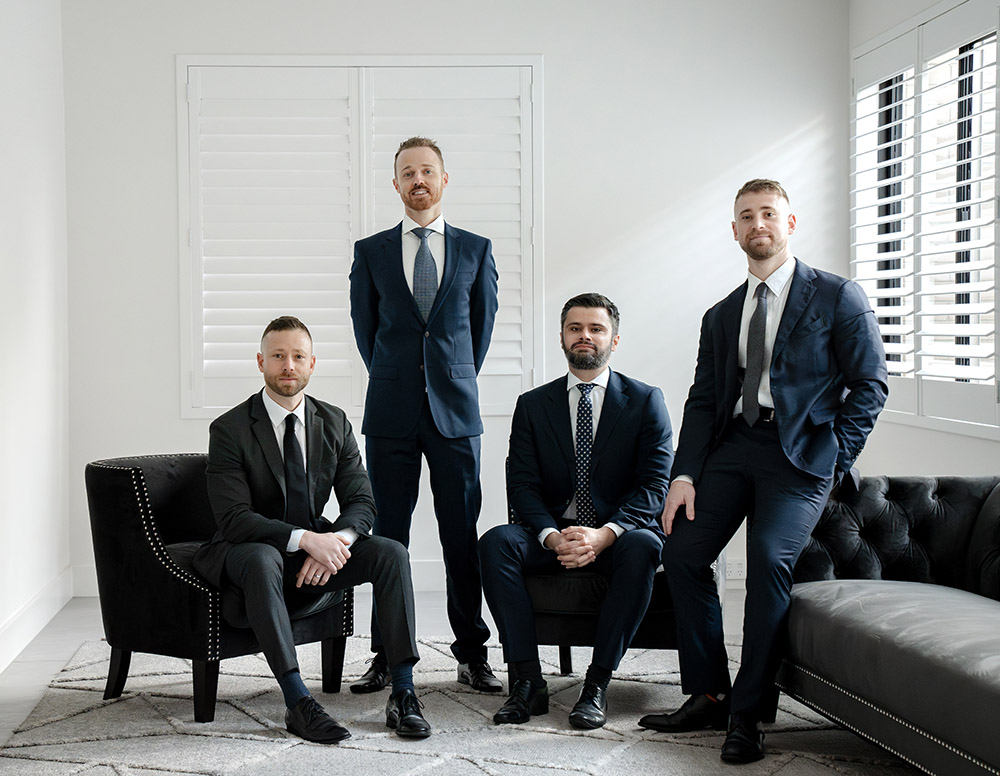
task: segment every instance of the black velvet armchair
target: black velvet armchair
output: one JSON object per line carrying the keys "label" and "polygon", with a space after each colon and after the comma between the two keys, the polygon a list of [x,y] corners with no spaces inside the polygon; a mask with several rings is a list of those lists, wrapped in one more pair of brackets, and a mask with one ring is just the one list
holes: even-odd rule
{"label": "black velvet armchair", "polygon": [[[260,647],[248,625],[240,596],[231,591],[219,591],[196,575],[190,563],[197,547],[212,536],[216,527],[207,496],[205,454],[168,454],[103,460],[87,464],[85,474],[101,607],[106,638],[113,649],[104,699],[119,697],[125,688],[132,652],[164,655],[192,660],[194,717],[200,723],[214,720],[220,660],[260,652]],[[347,637],[353,633],[353,589],[322,595],[304,609],[291,612],[296,644],[322,641],[322,692],[334,693],[340,690]]]}

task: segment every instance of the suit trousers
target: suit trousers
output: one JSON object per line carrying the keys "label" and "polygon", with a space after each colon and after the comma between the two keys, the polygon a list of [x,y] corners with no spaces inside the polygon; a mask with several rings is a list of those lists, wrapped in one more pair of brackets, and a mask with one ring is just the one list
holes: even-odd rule
{"label": "suit trousers", "polygon": [[[679,655],[683,690],[686,694],[727,692],[732,686],[732,711],[759,719],[764,702],[772,695],[782,633],[786,622],[795,563],[819,519],[833,480],[808,475],[792,465],[782,450],[776,422],[759,420],[751,429],[741,418],[732,420],[718,445],[709,455],[696,486],[695,519],[689,522],[679,510],[663,548],[663,560],[677,614]],[[747,575],[741,665],[734,683],[730,685],[720,602],[710,566],[747,517],[748,521]]]}
{"label": "suit trousers", "polygon": [[[484,662],[487,655],[485,644],[489,636],[489,630],[482,618],[482,587],[477,550],[477,526],[482,500],[480,481],[480,436],[447,438],[438,431],[426,399],[417,426],[406,438],[366,437],[366,460],[377,511],[373,534],[393,539],[408,547],[413,510],[417,503],[422,455],[427,459],[436,520],[446,573],[447,612],[455,638],[451,650],[460,663]],[[372,650],[378,652],[382,645],[380,604],[376,601],[372,623]]]}
{"label": "suit trousers", "polygon": [[415,663],[418,659],[412,586],[408,552],[399,543],[378,537],[361,536],[350,546],[351,556],[345,565],[323,585],[305,585],[295,588],[296,576],[307,556],[303,550],[289,555],[268,544],[251,542],[235,545],[227,554],[225,564],[225,584],[240,591],[245,599],[247,617],[271,669],[277,679],[298,666],[289,612],[312,597],[370,582],[373,587],[373,597],[380,606],[386,631],[385,649],[390,666],[406,663]]}
{"label": "suit trousers", "polygon": [[[533,530],[525,525],[509,524],[495,527],[484,535],[479,544],[486,599],[498,628],[506,663],[539,658],[533,606],[525,584],[525,575],[532,572],[552,572],[577,573],[572,569],[563,569],[554,552],[542,546]],[[649,604],[655,570],[659,564],[662,541],[652,530],[634,529],[624,533],[582,570],[600,573],[609,580],[609,587],[600,610],[592,661],[593,665],[612,671],[617,668]]]}

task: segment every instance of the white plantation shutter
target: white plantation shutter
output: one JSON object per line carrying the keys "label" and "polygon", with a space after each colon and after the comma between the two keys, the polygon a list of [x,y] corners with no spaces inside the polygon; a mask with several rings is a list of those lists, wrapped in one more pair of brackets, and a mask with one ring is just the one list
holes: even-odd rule
{"label": "white plantation shutter", "polygon": [[362,407],[366,374],[355,347],[349,307],[349,275],[355,240],[400,222],[402,206],[391,184],[392,158],[401,139],[423,133],[441,143],[451,181],[445,197],[445,220],[491,238],[500,276],[500,308],[491,348],[480,379],[482,411],[508,413],[517,395],[531,383],[533,302],[532,67],[516,65],[419,67],[354,66],[311,62],[307,65],[227,63],[216,58],[210,64],[178,63],[184,101],[180,123],[182,234],[182,410],[186,416],[212,416],[259,389],[261,382],[254,360],[263,326],[280,314],[298,315],[312,330],[318,362],[310,392],[357,414]]}
{"label": "white plantation shutter", "polygon": [[[889,409],[917,415],[993,426],[1000,425],[997,385],[996,252],[997,67],[996,6],[979,2],[963,6],[960,15],[946,14],[857,61],[852,183],[853,275],[866,291],[881,327],[890,376]],[[919,47],[925,55],[917,67]]]}
{"label": "white plantation shutter", "polygon": [[372,157],[367,169],[373,171],[374,208],[368,227],[371,233],[396,225],[401,219],[400,199],[391,182],[394,156],[400,141],[414,134],[434,138],[442,149],[449,181],[442,205],[446,222],[491,239],[499,278],[499,306],[492,341],[479,379],[480,399],[484,411],[499,407],[523,391],[522,378],[530,361],[531,340],[523,334],[531,330],[526,293],[530,286],[524,268],[532,266],[530,177],[531,119],[530,68],[506,67],[465,67],[461,68],[373,68],[370,72],[370,91],[373,106]]}

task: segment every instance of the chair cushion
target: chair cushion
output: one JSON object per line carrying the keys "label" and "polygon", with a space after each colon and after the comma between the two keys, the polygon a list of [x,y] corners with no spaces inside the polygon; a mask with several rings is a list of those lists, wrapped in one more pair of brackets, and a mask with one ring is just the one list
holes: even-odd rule
{"label": "chair cushion", "polygon": [[1000,762],[1000,739],[995,730],[996,709],[1000,707],[1000,602],[942,585],[879,580],[829,580],[794,585],[789,620],[789,659],[924,730],[931,730],[940,738],[987,762]]}
{"label": "chair cushion", "polygon": [[[228,586],[223,589],[222,604],[222,615],[226,622],[234,627],[249,628],[250,624],[247,617],[244,598],[238,589]],[[297,605],[288,612],[293,621],[306,618],[337,605],[344,600],[344,590],[338,590],[308,599],[305,603]],[[204,542],[182,542],[166,546],[167,552],[178,566],[193,573],[193,557]]]}

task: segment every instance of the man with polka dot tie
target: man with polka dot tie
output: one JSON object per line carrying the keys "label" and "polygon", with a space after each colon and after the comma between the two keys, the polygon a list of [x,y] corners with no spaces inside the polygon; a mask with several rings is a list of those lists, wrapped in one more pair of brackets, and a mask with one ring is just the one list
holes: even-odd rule
{"label": "man with polka dot tie", "polygon": [[600,613],[593,655],[580,696],[568,719],[574,727],[593,730],[606,724],[607,687],[646,609],[663,539],[658,519],[665,496],[673,455],[671,426],[661,390],[612,371],[607,363],[619,343],[619,310],[602,294],[588,293],[571,298],[562,309],[560,343],[569,364],[569,374],[520,396],[513,415],[508,460],[507,494],[518,523],[495,527],[482,537],[479,546],[485,596],[498,628],[509,673],[510,697],[493,718],[496,723],[521,723],[548,710],[548,690],[541,673],[532,606],[523,580],[526,572],[587,569],[608,577],[609,587]]}

